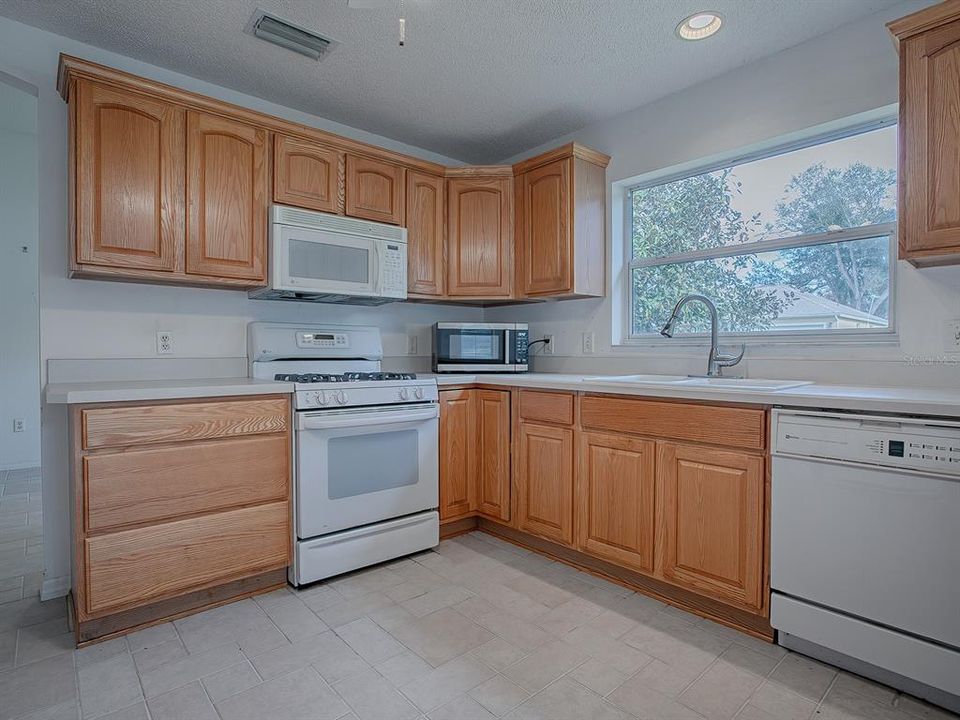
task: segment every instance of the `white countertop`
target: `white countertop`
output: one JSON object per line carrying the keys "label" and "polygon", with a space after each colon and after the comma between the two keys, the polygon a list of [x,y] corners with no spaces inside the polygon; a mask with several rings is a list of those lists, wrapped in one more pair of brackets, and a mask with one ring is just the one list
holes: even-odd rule
{"label": "white countertop", "polygon": [[516,374],[478,374],[474,375],[448,374],[435,375],[440,387],[454,385],[477,383],[488,385],[510,386],[650,397],[770,405],[789,407],[817,408],[955,417],[960,417],[960,388],[922,388],[851,386],[811,384],[778,391],[751,391],[671,385],[643,385],[588,381],[583,378],[592,376],[545,373],[520,373]]}
{"label": "white countertop", "polygon": [[[591,376],[549,373],[515,374],[458,374],[420,375],[436,378],[440,387],[476,383],[495,386],[536,388],[649,397],[767,405],[954,417],[960,417],[960,389],[850,386],[812,384],[779,391],[751,391],[671,385],[636,385],[583,380]],[[49,384],[46,389],[46,402],[56,404],[81,404],[290,393],[295,389],[292,383],[236,377],[215,379],[97,382]]]}
{"label": "white countertop", "polygon": [[173,399],[291,393],[294,389],[293,383],[258,380],[244,377],[176,380],[152,380],[48,384],[45,391],[46,402],[53,404],[75,404],[162,400]]}

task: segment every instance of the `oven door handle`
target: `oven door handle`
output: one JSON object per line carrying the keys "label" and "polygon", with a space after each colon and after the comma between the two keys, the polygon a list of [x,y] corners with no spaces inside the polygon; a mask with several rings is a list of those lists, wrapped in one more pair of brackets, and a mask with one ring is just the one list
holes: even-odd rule
{"label": "oven door handle", "polygon": [[314,415],[301,413],[297,414],[296,423],[297,430],[307,430],[334,429],[365,426],[374,427],[397,424],[425,421],[438,418],[439,414],[437,406],[433,406],[427,409],[386,413],[369,413],[353,415]]}

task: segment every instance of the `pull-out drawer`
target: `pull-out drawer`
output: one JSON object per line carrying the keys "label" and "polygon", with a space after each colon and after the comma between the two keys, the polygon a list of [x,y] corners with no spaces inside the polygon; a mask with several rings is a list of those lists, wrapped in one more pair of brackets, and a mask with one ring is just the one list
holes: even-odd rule
{"label": "pull-out drawer", "polygon": [[533,421],[564,425],[572,425],[574,421],[574,395],[569,393],[546,392],[523,390],[520,392],[519,407],[519,415],[521,419]]}
{"label": "pull-out drawer", "polygon": [[581,399],[581,424],[584,428],[636,434],[666,439],[691,441],[757,450],[764,450],[766,443],[765,422],[766,414],[764,409],[644,400],[604,396],[586,396]]}
{"label": "pull-out drawer", "polygon": [[84,541],[86,611],[92,616],[139,605],[251,575],[287,566],[290,551],[289,506],[285,501],[91,537]]}
{"label": "pull-out drawer", "polygon": [[90,408],[81,410],[82,449],[92,449],[187,441],[281,432],[288,429],[288,406],[286,398],[216,401],[208,402]]}
{"label": "pull-out drawer", "polygon": [[285,500],[289,491],[289,447],[286,433],[159,447],[150,447],[122,452],[110,452],[84,456],[83,465],[85,528],[87,532],[97,532],[110,528],[154,522],[245,505]]}

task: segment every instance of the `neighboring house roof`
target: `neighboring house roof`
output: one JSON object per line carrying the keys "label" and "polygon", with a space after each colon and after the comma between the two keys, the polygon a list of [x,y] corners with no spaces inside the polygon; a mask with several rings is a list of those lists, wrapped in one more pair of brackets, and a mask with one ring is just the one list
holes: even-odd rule
{"label": "neighboring house roof", "polygon": [[772,292],[788,302],[777,319],[799,318],[833,316],[881,326],[887,326],[886,319],[834,301],[806,292],[800,291],[785,285],[761,286],[761,289]]}

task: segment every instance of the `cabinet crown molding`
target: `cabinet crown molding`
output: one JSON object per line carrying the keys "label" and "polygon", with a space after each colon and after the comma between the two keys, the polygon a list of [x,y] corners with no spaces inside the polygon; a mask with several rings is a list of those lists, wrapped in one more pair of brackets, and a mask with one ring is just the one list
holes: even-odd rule
{"label": "cabinet crown molding", "polygon": [[886,26],[893,37],[894,43],[898,49],[901,41],[922,33],[945,23],[960,19],[960,0],[945,0],[945,1],[921,10],[901,18],[888,22]]}
{"label": "cabinet crown molding", "polygon": [[605,154],[587,147],[575,142],[571,142],[555,149],[535,156],[526,160],[521,161],[513,165],[513,173],[518,175],[563,158],[572,157],[579,158],[603,168],[608,167],[611,157]]}

